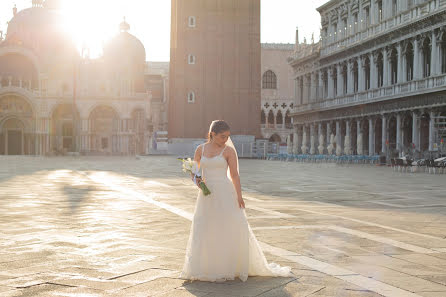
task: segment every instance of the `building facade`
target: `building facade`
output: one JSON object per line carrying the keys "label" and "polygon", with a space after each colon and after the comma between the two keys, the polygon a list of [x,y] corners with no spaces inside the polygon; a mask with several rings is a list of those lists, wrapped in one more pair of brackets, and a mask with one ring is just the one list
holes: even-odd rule
{"label": "building facade", "polygon": [[287,139],[292,140],[293,128],[291,121],[291,114],[294,104],[294,85],[293,72],[287,61],[288,57],[292,55],[295,47],[294,44],[279,44],[263,43],[261,46],[261,106],[261,130],[262,138],[268,139],[270,142],[285,143]]}
{"label": "building facade", "polygon": [[260,137],[260,75],[260,0],[233,1],[219,0],[172,0],[170,78],[169,125],[169,138],[171,142],[180,142],[186,139],[203,139],[207,134],[209,126],[212,120],[223,119],[230,123],[232,135],[246,135],[254,137]]}
{"label": "building facade", "polygon": [[295,83],[295,101],[293,114],[294,138],[293,149],[295,153],[348,154],[371,155],[383,154],[388,156],[415,153],[421,156],[431,154],[441,149],[446,111],[446,0],[331,0],[317,10],[321,13],[321,40],[309,50],[297,47],[289,62],[294,71]]}
{"label": "building facade", "polygon": [[62,19],[57,10],[51,5],[52,1],[33,0],[31,7],[18,12],[14,9],[12,18],[9,23],[5,39],[0,41],[0,154],[33,154],[40,155],[76,152],[87,154],[143,154],[149,151],[152,126],[152,115],[150,99],[144,82],[145,50],[141,42],[127,31],[131,28],[125,21],[121,23],[119,33],[104,46],[103,56],[97,59],[91,59],[79,52],[64,32],[60,31]]}

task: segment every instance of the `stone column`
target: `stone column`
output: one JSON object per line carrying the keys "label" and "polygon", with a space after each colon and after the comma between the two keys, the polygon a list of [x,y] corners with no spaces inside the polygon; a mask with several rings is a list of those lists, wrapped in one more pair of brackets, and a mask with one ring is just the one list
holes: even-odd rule
{"label": "stone column", "polygon": [[415,145],[416,150],[420,150],[419,133],[419,124],[418,115],[416,112],[412,112],[412,118],[413,120],[412,125],[413,123],[412,132],[412,141]]}
{"label": "stone column", "polygon": [[358,58],[358,92],[360,92],[364,91],[364,75],[363,62],[361,58]]}
{"label": "stone column", "polygon": [[369,118],[369,156],[373,156],[375,153],[374,136],[375,132],[374,130],[373,119]]}
{"label": "stone column", "polygon": [[[299,79],[297,76],[294,80],[295,88],[295,95],[294,93],[295,101],[296,105],[300,105],[301,103],[300,96]],[[268,125],[268,122],[267,123]]]}
{"label": "stone column", "polygon": [[303,77],[304,90],[303,93],[303,102],[304,104],[309,103],[310,91],[310,79],[308,74],[305,74]]}
{"label": "stone column", "polygon": [[[317,139],[316,144],[317,142],[317,148],[321,145],[320,141],[319,141],[322,134],[322,123],[318,123],[318,130]],[[318,153],[319,155],[319,151],[318,149]]]}
{"label": "stone column", "polygon": [[328,98],[334,98],[334,78],[333,80],[334,71],[337,71],[333,68],[335,67],[330,67],[328,71]]}
{"label": "stone column", "polygon": [[420,39],[416,38],[414,40],[414,55],[413,76],[413,80],[417,80],[421,78],[420,66],[419,57],[419,40]]}
{"label": "stone column", "polygon": [[440,63],[438,62],[440,61],[437,56],[437,43],[435,31],[433,29],[431,39],[431,76],[434,76],[438,74],[437,68]]}
{"label": "stone column", "polygon": [[336,145],[338,149],[338,145],[342,150],[342,138],[340,126],[340,121],[336,121]]}
{"label": "stone column", "polygon": [[309,144],[310,150],[310,154],[315,154],[317,149],[315,143],[315,125],[313,122],[310,126],[310,146]]}
{"label": "stone column", "polygon": [[384,153],[388,152],[387,151],[386,140],[387,142],[387,131],[386,120],[386,116],[384,115],[382,115],[382,144],[381,151]]}
{"label": "stone column", "polygon": [[343,83],[342,68],[341,64],[337,64],[336,66],[337,72],[337,94],[335,95],[339,96],[343,95]]}
{"label": "stone column", "polygon": [[294,128],[293,139],[293,154],[297,154],[298,152],[298,129],[297,124]]}
{"label": "stone column", "polygon": [[323,79],[322,70],[319,70],[319,81],[316,100],[317,102],[318,100],[323,98],[323,92],[324,92],[323,88],[324,82],[323,84]]}
{"label": "stone column", "polygon": [[434,116],[435,118],[435,113],[431,111],[430,113],[429,130],[429,151],[433,151],[434,147],[434,140],[435,126],[435,121]]}
{"label": "stone column", "polygon": [[[358,147],[359,142],[361,137],[361,134],[360,119],[358,119],[356,120],[357,130],[357,136],[356,134],[357,141],[357,145],[356,149],[357,151],[357,155],[363,154],[363,152],[361,153],[359,152]],[[362,142],[361,145],[363,146]]]}
{"label": "stone column", "polygon": [[391,75],[390,74],[389,68],[390,70],[389,63],[389,59],[388,54],[391,52],[386,49],[388,48],[384,48],[383,51],[383,86],[387,86],[390,85],[390,81],[389,79]]}
{"label": "stone column", "polygon": [[353,68],[353,64],[354,62],[351,58],[348,62],[347,69],[347,93],[349,94],[353,94],[354,92],[354,83]]}
{"label": "stone column", "polygon": [[397,47],[398,59],[398,64],[397,82],[400,83],[404,82],[403,78],[404,76],[403,67],[402,50],[401,43],[398,43]]}
{"label": "stone column", "polygon": [[311,90],[310,94],[310,98],[309,102],[315,102],[316,100],[317,85],[316,80],[316,73],[314,72],[313,71],[310,75],[311,79],[310,84]]}
{"label": "stone column", "polygon": [[327,147],[330,143],[331,127],[331,126],[330,122],[327,122],[326,131],[326,145]]}
{"label": "stone column", "polygon": [[398,113],[396,117],[397,124],[396,131],[396,149],[398,150],[400,157],[402,152],[401,135],[401,115]]}
{"label": "stone column", "polygon": [[377,87],[377,78],[376,69],[376,65],[373,52],[369,54],[370,68],[370,89],[378,88]]}

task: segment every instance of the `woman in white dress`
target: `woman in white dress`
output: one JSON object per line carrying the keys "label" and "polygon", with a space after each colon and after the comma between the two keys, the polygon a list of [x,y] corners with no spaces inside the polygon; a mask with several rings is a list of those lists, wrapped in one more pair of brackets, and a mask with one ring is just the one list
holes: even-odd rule
{"label": "woman in white dress", "polygon": [[212,194],[205,196],[199,191],[188,244],[186,253],[185,262],[181,275],[184,279],[207,281],[219,281],[232,280],[237,277],[244,282],[250,276],[290,276],[290,268],[268,263],[247,221],[245,210],[245,205],[242,195],[238,167],[238,160],[236,151],[230,139],[230,130],[228,124],[223,121],[213,121],[210,127],[208,142],[199,146],[196,150],[194,158],[202,170],[202,177]]}

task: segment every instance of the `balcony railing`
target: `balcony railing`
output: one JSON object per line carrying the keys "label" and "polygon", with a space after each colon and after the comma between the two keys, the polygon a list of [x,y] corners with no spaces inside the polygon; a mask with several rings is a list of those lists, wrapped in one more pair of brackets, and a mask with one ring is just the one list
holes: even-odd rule
{"label": "balcony railing", "polygon": [[427,77],[416,81],[411,81],[369,90],[352,94],[348,94],[341,97],[329,98],[319,102],[313,102],[308,104],[295,106],[294,112],[301,112],[342,107],[358,104],[371,103],[375,101],[397,97],[405,96],[428,90],[431,92],[440,90],[446,88],[446,74],[442,74],[440,75]]}

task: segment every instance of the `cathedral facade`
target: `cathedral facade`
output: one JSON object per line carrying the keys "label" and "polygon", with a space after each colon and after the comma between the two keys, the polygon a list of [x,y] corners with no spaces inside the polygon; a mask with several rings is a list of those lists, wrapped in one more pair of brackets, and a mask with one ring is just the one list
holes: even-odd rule
{"label": "cathedral facade", "polygon": [[124,21],[120,25],[118,34],[104,45],[103,55],[95,60],[81,54],[67,37],[65,32],[60,31],[61,17],[56,9],[50,5],[52,1],[32,0],[32,7],[19,11],[14,9],[12,18],[8,24],[6,37],[0,41],[0,154],[14,155],[27,154],[43,155],[73,152],[84,154],[107,154],[120,155],[148,153],[151,143],[150,139],[153,128],[150,95],[146,88],[145,73],[147,77],[145,49],[142,43],[134,36],[129,33],[130,25]]}
{"label": "cathedral facade", "polygon": [[295,101],[293,113],[294,137],[293,149],[295,153],[381,155],[393,156],[412,153],[424,156],[444,151],[443,140],[446,135],[446,1],[440,0],[332,0],[317,9],[321,15],[321,40],[316,44],[308,45],[300,44],[288,61],[293,69],[295,82]]}

